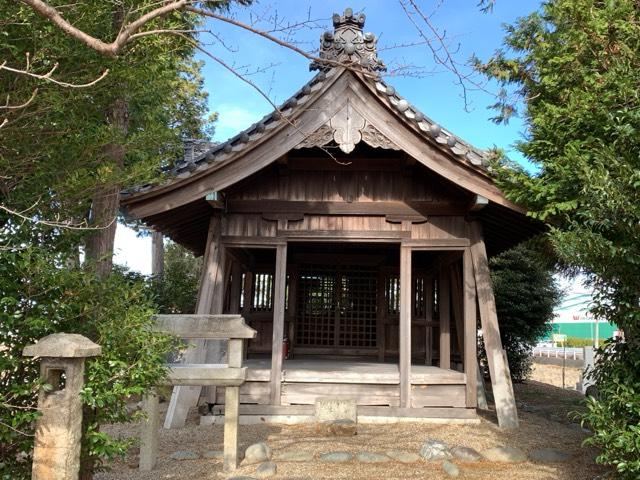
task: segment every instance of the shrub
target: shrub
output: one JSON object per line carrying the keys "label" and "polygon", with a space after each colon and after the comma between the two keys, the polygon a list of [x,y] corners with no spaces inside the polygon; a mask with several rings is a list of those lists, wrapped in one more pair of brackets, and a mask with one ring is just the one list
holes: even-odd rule
{"label": "shrub", "polygon": [[[527,378],[531,371],[531,352],[538,340],[549,333],[554,308],[559,302],[560,292],[554,281],[551,271],[538,253],[525,245],[520,245],[491,259],[491,276],[493,284],[502,343],[507,353],[512,379],[516,382],[521,382]],[[481,347],[481,353],[486,359],[486,354]]]}
{"label": "shrub", "polygon": [[33,247],[14,251],[0,251],[0,370],[0,450],[2,454],[0,479],[30,479],[30,454],[32,450],[34,421],[37,416],[38,361],[22,357],[22,348],[51,333],[62,332],[83,334],[102,346],[103,355],[88,361],[85,386],[82,393],[85,409],[83,440],[83,467],[85,472],[102,468],[109,459],[124,453],[130,444],[130,440],[113,438],[100,431],[101,424],[127,422],[132,419],[125,407],[130,396],[144,393],[164,376],[163,355],[174,347],[174,340],[166,336],[153,333],[149,327],[155,308],[150,290],[142,279],[122,271],[116,271],[106,279],[98,280],[92,273],[79,269],[60,268],[61,261],[50,252]]}
{"label": "shrub", "polygon": [[640,477],[640,346],[635,342],[626,343],[615,339],[605,343],[598,351],[594,368],[587,372],[587,377],[595,382],[598,392],[597,397],[588,397],[586,402],[587,410],[583,413],[578,413],[583,425],[591,429],[595,433],[586,440],[585,444],[599,447],[601,452],[597,459],[598,463],[614,466],[620,478],[632,480]]}

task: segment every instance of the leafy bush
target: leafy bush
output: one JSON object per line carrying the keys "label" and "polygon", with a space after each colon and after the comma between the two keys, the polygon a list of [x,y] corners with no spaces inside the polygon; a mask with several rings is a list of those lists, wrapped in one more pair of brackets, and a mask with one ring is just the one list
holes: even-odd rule
{"label": "leafy bush", "polygon": [[[520,245],[491,259],[491,274],[494,290],[502,343],[507,353],[512,379],[516,382],[521,382],[527,378],[531,371],[531,352],[536,343],[549,332],[554,308],[559,302],[560,292],[554,281],[551,271],[538,253],[525,245]],[[481,348],[481,354],[486,357],[486,353]]]}
{"label": "leafy bush", "polygon": [[173,242],[169,241],[166,245],[164,259],[164,273],[162,277],[153,279],[153,286],[160,312],[169,314],[176,313],[195,313],[198,285],[202,268],[202,259],[196,257],[185,248]]}
{"label": "leafy bush", "polygon": [[620,340],[611,340],[598,350],[595,367],[587,372],[587,377],[595,382],[598,391],[597,398],[588,397],[586,412],[577,414],[581,417],[583,425],[588,427],[595,433],[584,442],[602,449],[597,459],[598,463],[614,466],[620,478],[632,480],[640,477],[640,345],[633,342],[626,343]]}
{"label": "leafy bush", "polygon": [[22,357],[23,347],[53,332],[81,333],[102,346],[102,356],[88,360],[85,385],[82,395],[86,407],[83,437],[83,466],[86,472],[101,468],[107,460],[124,453],[130,444],[130,440],[113,438],[100,431],[101,424],[124,422],[132,420],[125,407],[130,396],[144,393],[164,376],[163,355],[174,347],[174,339],[151,332],[149,327],[155,306],[148,285],[140,278],[122,271],[116,271],[106,279],[97,280],[93,273],[79,269],[60,268],[61,260],[46,250],[33,247],[20,250],[0,251],[0,366],[0,448],[2,452],[0,479],[30,479],[30,456],[37,401],[39,361]]}
{"label": "leafy bush", "polygon": [[564,341],[564,345],[569,348],[576,348],[588,346],[593,346],[594,343],[592,339],[581,338],[577,337],[567,337],[567,339],[565,343]]}

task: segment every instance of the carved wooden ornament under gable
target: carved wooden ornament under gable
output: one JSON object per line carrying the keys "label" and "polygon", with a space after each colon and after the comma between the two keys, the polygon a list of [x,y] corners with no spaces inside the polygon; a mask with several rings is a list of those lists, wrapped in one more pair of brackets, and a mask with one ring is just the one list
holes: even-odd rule
{"label": "carved wooden ornament under gable", "polygon": [[352,106],[348,99],[346,105],[336,113],[329,121],[314,132],[310,133],[296,148],[325,147],[333,140],[343,152],[347,154],[351,153],[359,142],[363,141],[371,147],[395,150],[399,150],[399,148],[376,128],[373,124],[367,122],[365,118]]}

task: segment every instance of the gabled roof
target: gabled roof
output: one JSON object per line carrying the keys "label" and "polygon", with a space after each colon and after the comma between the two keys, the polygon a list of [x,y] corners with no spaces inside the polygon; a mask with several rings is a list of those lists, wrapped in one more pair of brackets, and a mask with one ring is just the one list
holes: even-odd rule
{"label": "gabled roof", "polygon": [[[383,81],[377,73],[385,67],[376,56],[374,35],[361,33],[365,16],[348,11],[342,16],[334,16],[335,33],[321,37],[320,61],[312,64],[312,68],[322,70],[276,110],[255,124],[223,143],[211,147],[179,162],[168,172],[161,183],[145,185],[122,194],[121,204],[129,216],[140,219],[171,236],[185,227],[178,219],[187,212],[198,217],[203,225],[210,212],[204,196],[211,191],[221,191],[259,171],[294,149],[337,144],[347,154],[360,142],[375,148],[401,150],[434,172],[472,193],[486,198],[505,215],[522,218],[523,224],[531,221],[523,218],[524,210],[508,200],[494,183],[487,167],[487,154],[464,141],[422,113],[399,94],[394,87]],[[189,222],[189,230],[203,229],[201,225]],[[188,246],[199,251],[198,241],[194,240]]]}

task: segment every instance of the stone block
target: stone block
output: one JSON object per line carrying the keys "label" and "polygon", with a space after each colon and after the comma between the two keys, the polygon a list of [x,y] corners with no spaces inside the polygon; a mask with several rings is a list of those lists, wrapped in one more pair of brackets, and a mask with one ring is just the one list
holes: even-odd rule
{"label": "stone block", "polygon": [[320,397],[316,399],[315,406],[315,417],[318,422],[324,422],[338,420],[349,420],[357,424],[357,408],[355,399],[348,399],[337,397]]}

